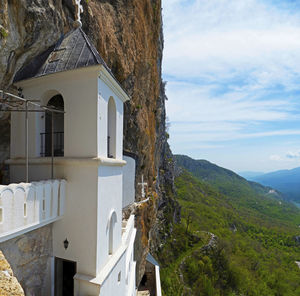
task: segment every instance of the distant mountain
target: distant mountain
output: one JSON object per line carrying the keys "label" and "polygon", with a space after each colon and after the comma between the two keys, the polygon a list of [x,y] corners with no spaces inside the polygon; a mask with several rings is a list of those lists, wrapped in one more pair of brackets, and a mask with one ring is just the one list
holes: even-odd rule
{"label": "distant mountain", "polygon": [[283,198],[281,194],[273,189],[274,188],[264,186],[255,182],[249,181],[230,170],[220,167],[208,161],[204,160],[195,160],[187,156],[183,155],[173,155],[178,165],[184,168],[190,172],[196,177],[203,181],[208,183],[218,189],[218,191],[228,196],[236,198],[244,198],[249,199],[249,197],[253,197],[259,195],[269,196],[282,199]]}
{"label": "distant mountain", "polygon": [[265,174],[266,173],[260,172],[248,171],[244,171],[242,172],[238,172],[238,176],[239,175],[248,180],[253,181],[254,178],[257,177],[258,177]]}
{"label": "distant mountain", "polygon": [[272,187],[282,192],[287,198],[291,200],[300,202],[300,167],[289,170],[282,170],[269,173],[259,176],[253,178],[254,181],[258,182],[263,185]]}

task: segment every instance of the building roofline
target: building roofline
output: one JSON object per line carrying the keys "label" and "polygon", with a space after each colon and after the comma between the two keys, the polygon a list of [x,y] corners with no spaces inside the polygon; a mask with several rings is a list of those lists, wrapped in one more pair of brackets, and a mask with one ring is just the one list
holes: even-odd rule
{"label": "building roofline", "polygon": [[103,73],[102,77],[104,76],[113,86],[124,102],[130,99],[130,98],[126,91],[119,82],[98,52],[97,50],[83,30],[80,28],[73,29],[66,34],[61,36],[57,42],[46,50],[34,58],[27,64],[20,69],[16,74],[13,81],[16,84],[22,84],[22,82],[63,72],[66,72],[94,66],[102,66],[100,71]]}

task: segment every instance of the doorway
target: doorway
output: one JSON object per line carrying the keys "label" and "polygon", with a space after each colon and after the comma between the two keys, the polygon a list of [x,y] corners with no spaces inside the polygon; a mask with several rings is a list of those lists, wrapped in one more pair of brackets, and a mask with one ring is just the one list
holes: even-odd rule
{"label": "doorway", "polygon": [[76,262],[71,261],[55,257],[55,296],[73,296],[74,294],[74,280],[73,278],[76,273]]}

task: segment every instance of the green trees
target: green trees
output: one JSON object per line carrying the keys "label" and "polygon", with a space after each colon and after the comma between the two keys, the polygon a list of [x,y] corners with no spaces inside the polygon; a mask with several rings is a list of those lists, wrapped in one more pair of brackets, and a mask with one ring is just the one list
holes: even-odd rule
{"label": "green trees", "polygon": [[300,295],[300,271],[294,261],[300,260],[300,248],[293,237],[300,234],[300,211],[288,205],[280,205],[271,198],[253,195],[239,199],[219,192],[218,188],[198,179],[185,170],[176,180],[177,197],[182,209],[182,216],[181,223],[174,226],[173,233],[158,254],[161,265],[161,275],[163,295],[236,296],[246,295],[251,296],[292,296]]}

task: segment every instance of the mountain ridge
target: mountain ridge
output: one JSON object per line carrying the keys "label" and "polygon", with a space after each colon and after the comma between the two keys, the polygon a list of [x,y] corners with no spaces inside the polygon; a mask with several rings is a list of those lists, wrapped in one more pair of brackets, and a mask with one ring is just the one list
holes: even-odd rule
{"label": "mountain ridge", "polygon": [[300,166],[292,169],[286,170],[280,170],[268,173],[258,176],[249,179],[249,180],[257,182],[265,186],[270,186],[279,191],[283,193],[287,200],[299,202],[300,200]]}
{"label": "mountain ridge", "polygon": [[[243,177],[228,169],[221,167],[206,160],[201,159],[195,160],[187,156],[183,155],[173,155],[177,165],[182,166],[192,173],[198,178],[211,184],[215,186],[219,189],[221,193],[226,194],[230,194],[236,197],[241,197],[250,195],[253,196],[257,194],[268,195],[272,195],[273,197],[283,199],[282,194],[269,186],[265,186],[253,181],[248,181]],[[235,185],[234,189],[231,183],[232,181]]]}

